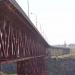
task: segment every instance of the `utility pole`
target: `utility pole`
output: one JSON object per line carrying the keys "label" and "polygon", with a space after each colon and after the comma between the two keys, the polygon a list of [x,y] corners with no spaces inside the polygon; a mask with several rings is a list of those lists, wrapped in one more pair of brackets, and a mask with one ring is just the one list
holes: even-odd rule
{"label": "utility pole", "polygon": [[27,0],[28,12],[28,18],[29,16],[29,0]]}
{"label": "utility pole", "polygon": [[35,16],[36,20],[36,23],[35,21],[36,24],[36,28],[37,26],[37,15],[34,13],[30,13]]}

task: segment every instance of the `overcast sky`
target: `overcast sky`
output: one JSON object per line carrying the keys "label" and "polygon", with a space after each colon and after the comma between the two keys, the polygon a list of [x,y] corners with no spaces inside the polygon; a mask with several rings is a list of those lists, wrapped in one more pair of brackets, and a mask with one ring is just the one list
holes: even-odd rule
{"label": "overcast sky", "polygon": [[[74,43],[75,43],[75,0],[29,0],[29,4],[30,18],[35,25],[36,23],[36,15],[37,17],[37,27],[39,31],[40,29],[42,33],[44,30],[44,35],[49,44],[53,45],[60,44],[64,44],[64,42],[65,40],[67,44]],[[16,0],[23,9],[28,16],[28,9],[27,0]],[[31,13],[32,11],[33,15]]]}

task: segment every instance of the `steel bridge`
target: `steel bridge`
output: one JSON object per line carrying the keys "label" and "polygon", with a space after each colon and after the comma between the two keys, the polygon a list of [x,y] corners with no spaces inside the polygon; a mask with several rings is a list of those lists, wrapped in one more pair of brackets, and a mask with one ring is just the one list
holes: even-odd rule
{"label": "steel bridge", "polygon": [[17,74],[20,75],[48,75],[47,72],[46,59],[45,59],[47,56],[47,49],[49,46],[47,43],[36,28],[35,27],[28,17],[27,16],[20,7],[15,0],[0,0],[0,64],[16,63],[17,67]]}

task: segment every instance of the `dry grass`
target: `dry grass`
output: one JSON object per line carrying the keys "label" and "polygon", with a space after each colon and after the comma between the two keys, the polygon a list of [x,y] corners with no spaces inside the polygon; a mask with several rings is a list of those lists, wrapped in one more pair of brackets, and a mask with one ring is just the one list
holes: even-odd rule
{"label": "dry grass", "polygon": [[1,72],[0,71],[0,75],[7,75],[5,73]]}
{"label": "dry grass", "polygon": [[0,72],[0,75],[18,75],[16,74],[6,74],[2,72]]}
{"label": "dry grass", "polygon": [[5,74],[8,75],[18,75],[16,74]]}

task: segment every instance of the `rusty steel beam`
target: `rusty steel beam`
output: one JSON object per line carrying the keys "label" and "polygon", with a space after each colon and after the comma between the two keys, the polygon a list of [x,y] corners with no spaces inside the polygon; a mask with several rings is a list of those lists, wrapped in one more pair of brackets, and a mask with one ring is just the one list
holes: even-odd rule
{"label": "rusty steel beam", "polygon": [[46,56],[43,55],[39,55],[41,56],[29,57],[17,59],[13,59],[4,61],[4,59],[1,63],[1,64],[12,63],[21,61],[34,59],[35,58],[36,59],[42,57],[44,58]]}

